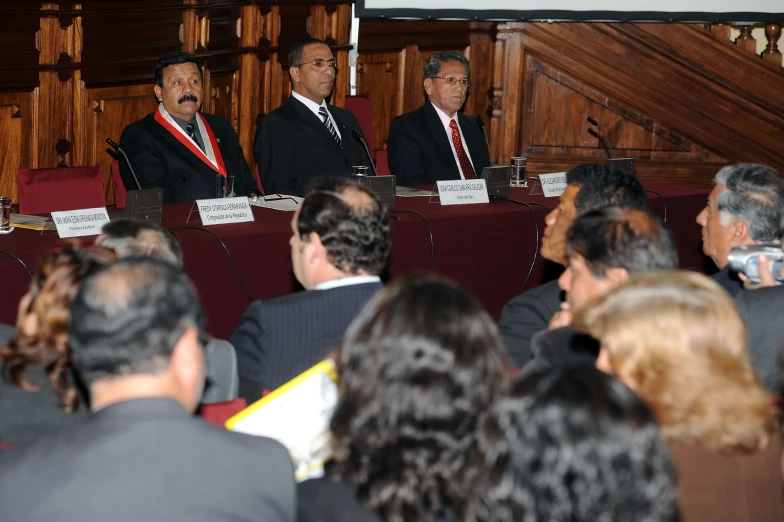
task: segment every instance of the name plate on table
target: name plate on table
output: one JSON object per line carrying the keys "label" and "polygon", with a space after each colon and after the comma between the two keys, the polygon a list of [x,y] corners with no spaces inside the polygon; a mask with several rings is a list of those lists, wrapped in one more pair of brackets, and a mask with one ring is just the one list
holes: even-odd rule
{"label": "name plate on table", "polygon": [[64,238],[95,235],[100,234],[103,226],[109,222],[109,216],[105,207],[94,208],[66,211],[52,212],[51,215],[60,238]]}
{"label": "name plate on table", "polygon": [[566,172],[557,172],[559,173],[540,174],[539,179],[542,187],[543,193],[545,197],[558,197],[564,192],[567,186],[566,177]]}
{"label": "name plate on table", "polygon": [[232,198],[222,198],[199,200],[196,201],[201,219],[203,225],[212,225],[254,221],[254,217],[247,197],[236,197]]}
{"label": "name plate on table", "polygon": [[485,179],[472,179],[470,180],[451,180],[447,181],[441,180],[437,182],[441,205],[453,205],[466,204],[489,203],[489,199]]}

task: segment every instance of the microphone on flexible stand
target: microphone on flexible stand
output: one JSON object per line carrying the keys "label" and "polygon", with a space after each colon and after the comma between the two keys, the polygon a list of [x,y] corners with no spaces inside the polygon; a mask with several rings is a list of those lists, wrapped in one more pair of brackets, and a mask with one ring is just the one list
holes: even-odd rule
{"label": "microphone on flexible stand", "polygon": [[363,135],[356,129],[352,129],[351,133],[355,140],[361,143],[363,146],[369,161],[372,169],[373,169],[373,175],[378,175],[374,162],[373,162],[371,153],[368,145]]}
{"label": "microphone on flexible stand", "polygon": [[587,117],[587,121],[599,129],[601,139],[602,139],[605,146],[611,159],[615,159],[615,155],[613,150],[602,127],[596,120],[589,116]]}
{"label": "microphone on flexible stand", "polygon": [[142,190],[142,188],[132,166],[132,165],[127,155],[123,149],[116,142],[110,138],[106,138],[106,143],[108,144],[117,151],[123,156],[129,168],[133,178],[137,186],[138,190]]}
{"label": "microphone on flexible stand", "polygon": [[477,122],[482,130],[484,135],[485,141],[488,157],[490,161],[490,167],[495,166],[495,163],[492,158],[489,140],[485,124],[481,116],[482,115],[477,115],[476,118]]}
{"label": "microphone on flexible stand", "polygon": [[596,120],[589,116],[587,117],[587,121],[599,129],[601,138],[606,148],[610,158],[606,163],[609,165],[613,165],[622,171],[632,176],[636,175],[634,158],[616,158],[613,148],[610,144],[606,134],[600,124]]}

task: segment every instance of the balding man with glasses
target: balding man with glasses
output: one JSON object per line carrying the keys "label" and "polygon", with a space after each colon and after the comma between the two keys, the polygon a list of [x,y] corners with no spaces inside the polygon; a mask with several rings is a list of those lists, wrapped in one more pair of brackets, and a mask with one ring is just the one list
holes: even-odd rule
{"label": "balding man with glasses", "polygon": [[362,146],[352,135],[354,130],[362,133],[359,123],[351,112],[326,103],[326,99],[331,95],[339,66],[329,47],[321,40],[310,38],[296,43],[290,48],[288,58],[292,92],[287,102],[262,118],[256,132],[254,150],[263,190],[267,193],[278,193],[303,195],[310,180],[316,177],[350,175],[355,165],[369,166],[369,162]]}
{"label": "balding man with glasses", "polygon": [[397,117],[392,121],[388,138],[390,171],[397,177],[397,185],[409,186],[434,184],[438,180],[474,179],[481,176],[482,169],[490,164],[482,130],[475,119],[459,112],[465,102],[470,80],[470,70],[468,62],[462,54],[450,51],[435,54],[427,62],[424,69],[424,86],[428,100],[418,109]]}

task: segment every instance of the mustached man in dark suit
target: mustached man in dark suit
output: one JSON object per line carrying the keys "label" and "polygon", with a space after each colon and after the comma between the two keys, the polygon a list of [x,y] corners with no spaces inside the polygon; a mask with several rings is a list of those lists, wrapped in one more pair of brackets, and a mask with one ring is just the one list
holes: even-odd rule
{"label": "mustached man in dark suit", "polygon": [[[127,126],[122,133],[120,144],[127,154],[142,188],[163,188],[164,203],[187,202],[224,196],[224,191],[231,192],[231,185],[236,196],[248,196],[259,191],[244,157],[236,133],[228,120],[214,115],[199,113],[202,102],[203,77],[201,69],[193,56],[183,52],[173,52],[163,56],[157,61],[154,92],[160,103],[158,109],[144,118]],[[121,176],[126,189],[133,190],[138,188],[129,168],[124,159],[120,161]]]}
{"label": "mustached man in dark suit", "polygon": [[315,179],[292,221],[291,255],[294,275],[307,291],[251,304],[245,314],[241,325],[229,339],[237,351],[240,393],[249,403],[259,398],[264,389],[275,389],[328,356],[341,342],[345,330],[364,305],[382,286],[379,275],[383,270],[390,250],[387,210],[376,195],[349,178],[335,177]]}
{"label": "mustached man in dark suit", "polygon": [[356,165],[368,166],[369,162],[363,147],[352,135],[353,131],[362,132],[359,123],[352,112],[325,103],[333,91],[338,64],[329,47],[321,40],[310,38],[296,43],[290,48],[288,58],[292,92],[287,102],[262,118],[256,132],[254,150],[263,190],[267,193],[304,194],[309,181],[318,176],[349,176]]}
{"label": "mustached man in dark suit", "polygon": [[283,446],[269,439],[228,432],[191,415],[204,389],[204,355],[197,333],[203,318],[196,291],[182,271],[162,261],[143,258],[130,258],[118,261],[86,279],[72,306],[68,338],[75,369],[89,390],[91,413],[84,421],[53,433],[24,448],[0,451],[0,517],[5,522],[67,522],[109,520],[113,522],[160,521],[294,521],[296,501],[292,462]]}
{"label": "mustached man in dark suit", "polygon": [[398,185],[408,186],[433,184],[438,180],[474,179],[481,176],[482,169],[490,164],[483,133],[475,118],[458,112],[465,102],[470,76],[468,61],[462,54],[455,52],[444,52],[433,55],[428,61],[424,70],[424,86],[428,99],[423,106],[416,110],[397,117],[392,121],[388,138],[390,171],[396,176]]}

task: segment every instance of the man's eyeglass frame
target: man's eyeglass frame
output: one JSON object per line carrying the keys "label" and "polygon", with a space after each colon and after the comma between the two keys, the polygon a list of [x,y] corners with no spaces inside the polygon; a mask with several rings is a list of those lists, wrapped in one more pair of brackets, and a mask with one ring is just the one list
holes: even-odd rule
{"label": "man's eyeglass frame", "polygon": [[436,76],[433,78],[441,79],[445,81],[452,86],[459,84],[463,87],[467,88],[470,87],[470,81],[467,79],[459,79],[452,77],[440,77]]}
{"label": "man's eyeglass frame", "polygon": [[308,64],[311,64],[318,68],[323,68],[327,65],[337,70],[338,61],[334,59],[327,60],[319,58],[313,60],[293,65],[297,67]]}

